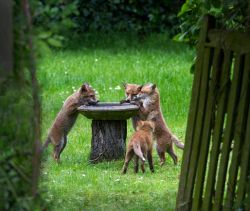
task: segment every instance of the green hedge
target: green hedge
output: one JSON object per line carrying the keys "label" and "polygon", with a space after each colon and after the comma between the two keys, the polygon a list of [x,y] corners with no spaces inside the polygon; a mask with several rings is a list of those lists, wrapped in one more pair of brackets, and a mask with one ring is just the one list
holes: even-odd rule
{"label": "green hedge", "polygon": [[116,31],[131,31],[147,33],[150,32],[158,32],[167,31],[174,32],[175,26],[178,22],[177,13],[181,6],[184,1],[180,1],[167,0],[163,1],[143,0],[111,0],[107,1],[103,0],[89,0],[87,1],[79,1],[78,8],[79,12],[78,21],[79,26],[82,31],[94,30],[109,31],[115,30]]}
{"label": "green hedge", "polygon": [[39,39],[52,46],[59,47],[63,46],[66,38],[71,39],[74,34],[82,35],[86,32],[92,31],[107,32],[117,31],[122,32],[135,32],[141,35],[153,32],[167,32],[171,35],[178,33],[178,26],[179,22],[177,14],[185,0],[166,0],[162,1],[144,0],[75,0],[71,1],[67,0],[39,0],[37,1],[32,1],[33,13],[33,20]]}

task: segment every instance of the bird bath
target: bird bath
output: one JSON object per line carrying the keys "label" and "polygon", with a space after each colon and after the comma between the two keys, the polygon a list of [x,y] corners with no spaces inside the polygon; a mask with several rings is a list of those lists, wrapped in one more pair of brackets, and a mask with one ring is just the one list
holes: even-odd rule
{"label": "bird bath", "polygon": [[126,148],[127,124],[126,120],[131,117],[137,115],[139,110],[138,106],[127,103],[122,104],[118,103],[107,103],[103,102],[95,105],[86,106],[82,106],[78,107],[78,111],[86,117],[92,120],[92,136],[91,145],[90,162],[95,163],[100,162],[104,160],[116,160],[124,157]]}

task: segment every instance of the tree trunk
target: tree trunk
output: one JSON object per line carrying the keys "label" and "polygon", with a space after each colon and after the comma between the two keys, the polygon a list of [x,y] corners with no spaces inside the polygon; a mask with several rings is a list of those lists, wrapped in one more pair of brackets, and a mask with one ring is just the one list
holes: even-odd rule
{"label": "tree trunk", "polygon": [[96,163],[100,162],[104,160],[116,160],[122,158],[124,158],[126,145],[127,124],[126,120],[93,120],[92,123],[92,138],[91,145],[90,162],[92,163]]}
{"label": "tree trunk", "polygon": [[5,79],[8,76],[13,72],[13,33],[12,35],[13,27],[12,21],[13,21],[12,13],[13,15],[12,2],[10,1],[0,1],[0,47],[1,45],[0,52],[0,83],[3,78]]}

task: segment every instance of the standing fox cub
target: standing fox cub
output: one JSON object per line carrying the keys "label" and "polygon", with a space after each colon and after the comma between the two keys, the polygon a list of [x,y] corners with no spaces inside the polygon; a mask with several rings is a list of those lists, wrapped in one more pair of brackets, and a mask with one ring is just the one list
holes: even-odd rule
{"label": "standing fox cub", "polygon": [[[153,120],[155,123],[154,137],[156,138],[157,144],[157,151],[160,158],[160,164],[163,165],[166,159],[165,154],[166,150],[172,158],[175,164],[176,164],[178,160],[173,147],[173,142],[178,148],[182,149],[184,148],[184,144],[178,140],[178,138],[174,135],[172,133],[166,124],[163,116],[161,111],[160,102],[160,97],[159,92],[155,84],[151,84],[146,84],[142,86],[138,86],[137,90],[137,94],[135,94],[135,87],[133,84],[133,97],[132,102],[135,101],[140,106],[139,115],[139,120]],[[128,84],[125,88],[127,96],[132,87]]]}
{"label": "standing fox cub", "polygon": [[54,149],[53,156],[56,161],[60,161],[60,155],[64,149],[67,143],[67,135],[70,131],[74,124],[77,118],[78,114],[77,108],[81,105],[92,105],[97,103],[99,101],[97,101],[95,96],[95,92],[92,88],[88,83],[84,83],[79,90],[74,93],[66,99],[52,126],[49,131],[47,139],[44,145],[42,150],[43,150],[47,147],[50,142],[54,145]]}
{"label": "standing fox cub", "polygon": [[138,172],[139,158],[141,161],[141,169],[144,174],[145,170],[144,165],[147,157],[149,164],[151,172],[154,172],[154,169],[152,155],[153,137],[154,123],[150,121],[139,121],[138,124],[136,132],[133,135],[128,145],[126,154],[125,161],[122,171],[123,174],[126,174],[129,163],[135,154],[135,161],[134,172],[136,173]]}
{"label": "standing fox cub", "polygon": [[[142,87],[142,85],[132,84],[123,84],[125,91],[126,98],[125,99],[120,101],[120,103],[124,103],[126,102],[128,103],[133,102],[134,99],[140,91]],[[134,116],[130,119],[132,119],[132,123],[134,130],[136,130],[137,124],[137,123],[139,120],[140,119],[138,115],[136,116]]]}

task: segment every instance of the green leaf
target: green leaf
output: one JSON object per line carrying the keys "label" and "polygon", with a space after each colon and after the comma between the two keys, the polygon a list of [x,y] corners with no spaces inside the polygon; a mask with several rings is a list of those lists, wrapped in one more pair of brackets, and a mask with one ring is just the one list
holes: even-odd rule
{"label": "green leaf", "polygon": [[185,33],[180,33],[176,35],[172,38],[174,41],[180,42],[184,42],[188,41],[188,38],[184,37],[186,36],[188,32],[183,32]]}
{"label": "green leaf", "polygon": [[64,18],[66,19],[63,19],[62,24],[69,28],[71,28],[75,26],[74,22],[68,18]]}
{"label": "green leaf", "polygon": [[53,38],[49,38],[48,41],[49,44],[54,47],[62,47],[62,45],[61,41]]}
{"label": "green leaf", "polygon": [[52,33],[51,31],[47,31],[39,33],[38,37],[41,39],[46,39],[50,37],[51,37]]}
{"label": "green leaf", "polygon": [[177,16],[179,17],[183,15],[185,13],[191,10],[189,6],[189,1],[185,1],[187,2],[183,4],[181,8],[181,11],[179,12]]}
{"label": "green leaf", "polygon": [[179,38],[181,35],[181,33],[177,34],[172,38],[172,40],[180,42],[178,41],[180,41]]}

